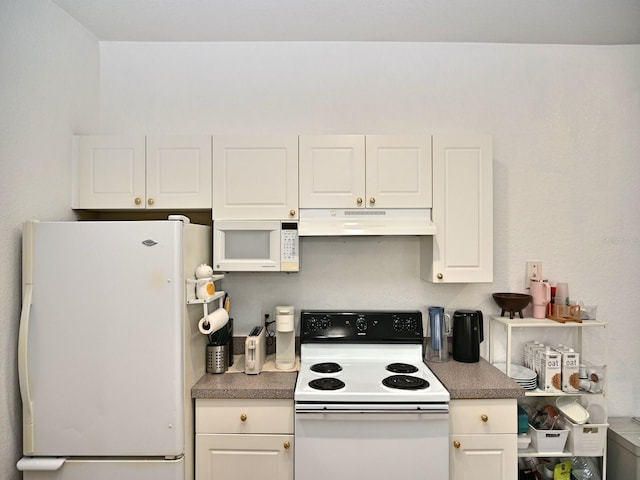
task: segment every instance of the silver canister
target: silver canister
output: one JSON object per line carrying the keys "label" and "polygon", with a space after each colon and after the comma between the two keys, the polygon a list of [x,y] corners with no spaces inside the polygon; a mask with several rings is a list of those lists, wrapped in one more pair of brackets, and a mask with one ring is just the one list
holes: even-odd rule
{"label": "silver canister", "polygon": [[226,372],[229,366],[227,350],[227,345],[207,345],[206,350],[206,373],[217,374]]}

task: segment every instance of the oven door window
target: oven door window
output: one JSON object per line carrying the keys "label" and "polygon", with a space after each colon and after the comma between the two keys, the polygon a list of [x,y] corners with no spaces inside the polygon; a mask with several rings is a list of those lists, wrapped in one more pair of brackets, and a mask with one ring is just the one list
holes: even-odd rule
{"label": "oven door window", "polygon": [[296,413],[295,424],[295,477],[307,480],[348,480],[355,479],[378,480],[423,478],[448,479],[448,414],[420,413],[355,413]]}

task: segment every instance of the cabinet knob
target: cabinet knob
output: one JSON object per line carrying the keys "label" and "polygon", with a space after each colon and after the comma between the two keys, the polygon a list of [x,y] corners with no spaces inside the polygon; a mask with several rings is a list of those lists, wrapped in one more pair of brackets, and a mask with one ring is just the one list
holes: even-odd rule
{"label": "cabinet knob", "polygon": [[375,198],[373,197],[372,196],[369,200],[369,203],[372,205],[374,205],[376,202]]}
{"label": "cabinet knob", "polygon": [[445,276],[441,273],[438,273],[437,275],[437,279],[442,280],[444,277]]}
{"label": "cabinet knob", "polygon": [[460,448],[461,445],[459,441],[458,442],[457,440],[453,442],[453,445],[456,449]]}
{"label": "cabinet knob", "polygon": [[154,204],[154,200],[153,198],[149,198],[147,201],[148,205],[150,205],[150,206]]}
{"label": "cabinet knob", "polygon": [[488,416],[486,414],[482,414],[481,416],[481,420],[486,423],[488,420]]}
{"label": "cabinet knob", "polygon": [[243,413],[243,414],[240,415],[240,419],[243,423],[244,422],[247,420],[247,415]]}
{"label": "cabinet knob", "polygon": [[290,447],[291,446],[289,441],[285,441],[283,445],[285,449],[289,449]]}
{"label": "cabinet knob", "polygon": [[289,211],[289,215],[292,217],[295,216],[296,212],[294,209],[292,209]]}
{"label": "cabinet knob", "polygon": [[134,200],[134,202],[136,205],[140,205],[142,202],[141,198],[140,197],[136,197]]}
{"label": "cabinet knob", "polygon": [[362,197],[358,197],[356,200],[356,202],[358,205],[362,205],[363,201]]}

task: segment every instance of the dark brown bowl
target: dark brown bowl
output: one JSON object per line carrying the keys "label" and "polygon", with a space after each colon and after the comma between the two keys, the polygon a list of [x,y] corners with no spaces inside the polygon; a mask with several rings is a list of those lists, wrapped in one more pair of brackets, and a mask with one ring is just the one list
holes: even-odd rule
{"label": "dark brown bowl", "polygon": [[522,311],[531,301],[532,299],[531,295],[518,293],[494,293],[493,298],[496,303],[501,309],[501,316],[504,316],[505,311],[510,313],[510,319],[514,319],[514,313],[518,311],[520,318],[524,318]]}

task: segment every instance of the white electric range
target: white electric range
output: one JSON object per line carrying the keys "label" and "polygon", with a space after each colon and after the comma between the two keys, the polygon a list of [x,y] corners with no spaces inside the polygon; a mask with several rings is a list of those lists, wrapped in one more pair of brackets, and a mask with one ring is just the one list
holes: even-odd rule
{"label": "white electric range", "polygon": [[370,480],[386,480],[390,478],[419,478],[428,471],[432,478],[448,478],[448,411],[449,393],[423,362],[423,331],[422,316],[419,311],[301,311],[301,366],[294,393],[295,413],[295,476],[305,480],[366,478]]}

